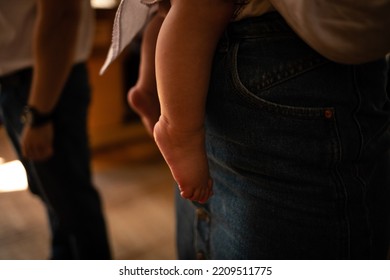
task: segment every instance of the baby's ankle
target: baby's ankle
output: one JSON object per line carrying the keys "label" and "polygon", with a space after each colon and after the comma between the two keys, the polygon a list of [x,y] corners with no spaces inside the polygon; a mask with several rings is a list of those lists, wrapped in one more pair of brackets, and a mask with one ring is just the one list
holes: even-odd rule
{"label": "baby's ankle", "polygon": [[186,124],[182,122],[170,122],[165,116],[161,115],[157,124],[158,128],[156,132],[164,135],[165,137],[170,138],[175,142],[188,141],[192,142],[196,139],[203,139],[205,135],[204,125],[194,125],[190,123]]}

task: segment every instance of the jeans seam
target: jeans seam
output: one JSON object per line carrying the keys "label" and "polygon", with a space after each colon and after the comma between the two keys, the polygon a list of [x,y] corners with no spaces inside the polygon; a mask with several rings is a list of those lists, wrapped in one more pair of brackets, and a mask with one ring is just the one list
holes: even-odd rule
{"label": "jeans seam", "polygon": [[[359,137],[360,143],[359,151],[357,156],[357,160],[360,160],[362,158],[364,146],[366,145],[362,128],[358,119],[357,116],[362,104],[362,97],[361,99],[362,94],[359,89],[357,75],[356,71],[356,67],[353,67],[352,70],[353,80],[355,92],[357,103],[355,110],[353,112],[353,119],[355,123],[359,133],[360,139]],[[360,176],[359,168],[355,163],[355,176],[357,180],[361,185],[362,201],[365,201],[364,206],[366,217],[366,224],[367,228],[370,228],[370,221],[369,208],[366,202],[367,184],[365,180]],[[370,253],[371,251],[372,237],[370,234]]]}
{"label": "jeans seam", "polygon": [[[342,220],[340,221],[341,225],[341,232],[344,232],[344,228],[345,226],[346,235],[341,233],[341,241],[343,245],[345,239],[346,245],[346,258],[349,259],[351,258],[351,241],[350,237],[351,235],[351,231],[350,222],[348,216],[348,194],[345,182],[342,177],[340,169],[340,165],[343,155],[342,141],[341,140],[339,130],[337,123],[337,116],[335,116],[335,121],[334,123],[337,142],[335,145],[339,149],[335,148],[335,154],[338,154],[335,159],[336,189],[336,193],[343,198],[343,211]],[[341,186],[341,192],[339,191],[337,186]],[[341,247],[344,248],[344,246]]]}
{"label": "jeans seam", "polygon": [[[361,183],[362,196],[362,200],[365,202],[367,201],[366,196],[367,198],[367,183],[360,175],[359,169],[357,165],[355,165],[356,176],[357,180]],[[371,227],[370,214],[369,208],[367,204],[367,203],[364,203],[364,207],[366,216],[366,225],[368,229],[373,228]],[[373,241],[372,239],[372,235],[370,232],[369,240],[370,252],[369,250],[370,255],[372,251],[372,245]]]}
{"label": "jeans seam", "polygon": [[[342,195],[344,196],[344,200],[343,211],[344,211],[342,224],[346,225],[345,226],[346,234],[345,240],[346,238],[346,259],[351,259],[351,231],[350,222],[348,216],[348,194],[345,182],[341,174],[340,168],[339,164],[336,169],[336,175],[340,184],[342,188]],[[344,236],[343,233],[342,236]]]}

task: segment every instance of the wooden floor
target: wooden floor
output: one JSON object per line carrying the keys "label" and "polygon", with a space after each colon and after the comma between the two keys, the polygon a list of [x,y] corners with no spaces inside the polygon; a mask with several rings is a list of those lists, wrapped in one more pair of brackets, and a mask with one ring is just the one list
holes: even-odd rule
{"label": "wooden floor", "polygon": [[[163,260],[176,258],[174,239],[174,223],[173,182],[168,169],[158,152],[154,144],[149,137],[93,153],[94,181],[102,197],[114,259],[146,260],[153,259]],[[21,259],[47,259],[49,250],[49,236],[46,216],[40,200],[26,191],[0,192],[0,259],[16,260]],[[4,129],[0,127],[0,157],[5,161],[14,160],[15,156],[5,136]]]}

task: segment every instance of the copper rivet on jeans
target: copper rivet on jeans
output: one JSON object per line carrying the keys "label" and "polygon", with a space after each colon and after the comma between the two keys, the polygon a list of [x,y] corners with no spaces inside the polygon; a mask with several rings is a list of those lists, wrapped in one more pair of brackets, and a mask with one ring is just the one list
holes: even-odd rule
{"label": "copper rivet on jeans", "polygon": [[329,109],[326,109],[324,112],[324,117],[328,119],[331,119],[333,116],[333,111]]}
{"label": "copper rivet on jeans", "polygon": [[205,259],[205,254],[201,251],[200,251],[196,253],[196,258],[199,260],[205,260],[206,258]]}
{"label": "copper rivet on jeans", "polygon": [[199,220],[203,220],[208,221],[209,219],[207,212],[203,209],[201,208],[197,208],[196,210],[196,214]]}

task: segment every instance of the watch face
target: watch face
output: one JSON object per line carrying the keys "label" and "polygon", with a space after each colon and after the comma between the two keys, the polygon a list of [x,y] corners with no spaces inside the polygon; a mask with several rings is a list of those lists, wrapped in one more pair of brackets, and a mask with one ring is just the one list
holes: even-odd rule
{"label": "watch face", "polygon": [[26,106],[23,110],[21,117],[21,122],[24,124],[29,125],[33,127],[38,127],[43,125],[49,122],[53,119],[53,113],[45,114],[40,113],[38,110],[33,107]]}
{"label": "watch face", "polygon": [[21,122],[24,124],[31,124],[33,121],[33,114],[31,110],[29,109],[31,108],[25,107],[23,110],[21,117]]}

